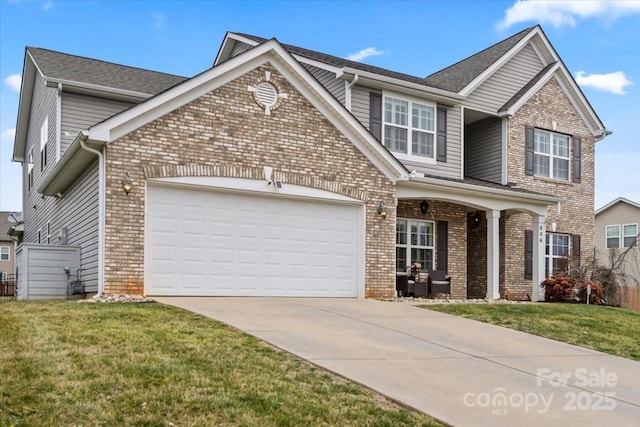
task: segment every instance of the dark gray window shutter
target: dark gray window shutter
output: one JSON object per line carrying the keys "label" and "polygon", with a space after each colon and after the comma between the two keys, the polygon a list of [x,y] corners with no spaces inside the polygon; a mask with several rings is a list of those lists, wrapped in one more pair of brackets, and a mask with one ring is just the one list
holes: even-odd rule
{"label": "dark gray window shutter", "polygon": [[446,162],[447,158],[447,112],[446,108],[442,107],[438,107],[437,110],[437,153],[436,160],[439,161]]}
{"label": "dark gray window shutter", "polygon": [[576,265],[574,266],[579,267],[580,265],[580,256],[581,250],[580,246],[581,240],[581,236],[576,234],[575,234],[573,235],[572,236],[572,252],[573,260],[574,258]]}
{"label": "dark gray window shutter", "polygon": [[382,111],[382,96],[380,93],[370,92],[370,131],[378,141],[381,141]]}
{"label": "dark gray window shutter", "polygon": [[436,245],[437,257],[437,261],[436,270],[440,270],[448,272],[448,221],[437,221],[437,240]]}
{"label": "dark gray window shutter", "polygon": [[581,183],[581,137],[577,136],[573,136],[573,153],[572,158],[573,162],[572,167],[573,167],[572,178],[573,182],[577,183]]}
{"label": "dark gray window shutter", "polygon": [[525,171],[526,175],[533,176],[534,174],[534,127],[530,126],[525,126]]}
{"label": "dark gray window shutter", "polygon": [[525,279],[531,280],[533,276],[533,230],[525,230],[525,258],[524,256],[525,261],[524,272]]}

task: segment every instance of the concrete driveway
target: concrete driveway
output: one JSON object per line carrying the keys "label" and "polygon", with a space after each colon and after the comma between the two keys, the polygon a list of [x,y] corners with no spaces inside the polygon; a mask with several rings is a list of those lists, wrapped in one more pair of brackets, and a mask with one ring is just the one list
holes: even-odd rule
{"label": "concrete driveway", "polygon": [[625,426],[638,425],[640,418],[640,363],[515,331],[418,308],[408,303],[354,299],[228,298],[156,297],[159,302],[183,308],[224,322],[331,371],[371,388],[393,399],[455,426],[531,426],[604,425]]}

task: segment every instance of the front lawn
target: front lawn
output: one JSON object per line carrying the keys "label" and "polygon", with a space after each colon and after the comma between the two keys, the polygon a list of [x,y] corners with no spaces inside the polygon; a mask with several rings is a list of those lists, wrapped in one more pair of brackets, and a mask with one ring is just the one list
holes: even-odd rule
{"label": "front lawn", "polygon": [[425,308],[506,327],[568,343],[635,360],[640,362],[640,342],[638,338],[640,331],[640,312],[618,308],[580,304],[558,303],[524,303],[522,304],[445,304],[421,306]]}
{"label": "front lawn", "polygon": [[0,426],[93,426],[100,425],[207,426],[211,425],[278,426],[352,425],[363,426],[437,425],[432,419],[420,413],[406,409],[369,390],[338,377],[250,336],[200,315],[158,304],[81,304],[69,302],[23,303],[5,301],[0,304]]}

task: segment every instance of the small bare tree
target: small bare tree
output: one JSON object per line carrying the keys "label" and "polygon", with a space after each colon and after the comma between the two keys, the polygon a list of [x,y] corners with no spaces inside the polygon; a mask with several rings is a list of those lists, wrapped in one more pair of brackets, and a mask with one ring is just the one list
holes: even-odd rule
{"label": "small bare tree", "polygon": [[628,286],[639,286],[638,279],[640,276],[640,249],[638,242],[640,236],[638,234],[630,246],[622,249],[618,248],[610,248],[606,262],[598,263],[596,256],[596,249],[590,260],[593,259],[593,267],[590,275],[592,280],[598,281],[602,283],[604,288],[606,303],[609,305],[619,306],[626,302],[628,297]]}

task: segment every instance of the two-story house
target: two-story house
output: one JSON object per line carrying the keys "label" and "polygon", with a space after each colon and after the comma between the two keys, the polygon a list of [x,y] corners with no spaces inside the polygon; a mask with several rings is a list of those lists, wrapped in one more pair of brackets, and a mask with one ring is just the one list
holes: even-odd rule
{"label": "two-story house", "polygon": [[[619,197],[595,211],[595,223],[594,244],[598,264],[610,268],[615,267],[624,285],[640,287],[640,246],[638,246],[638,237],[640,233],[640,204],[622,197]],[[621,261],[621,255],[626,252]]]}
{"label": "two-story house", "polygon": [[594,144],[608,133],[543,32],[537,25],[423,79],[244,34],[227,33],[211,69],[188,79],[35,48],[27,48],[14,155],[24,166],[24,242],[47,244],[63,243],[80,246],[86,291],[141,293],[148,295],[386,297],[395,295],[395,277],[416,261],[426,269],[443,270],[450,276],[452,297],[540,298],[539,281],[562,266],[561,259],[593,246]]}

